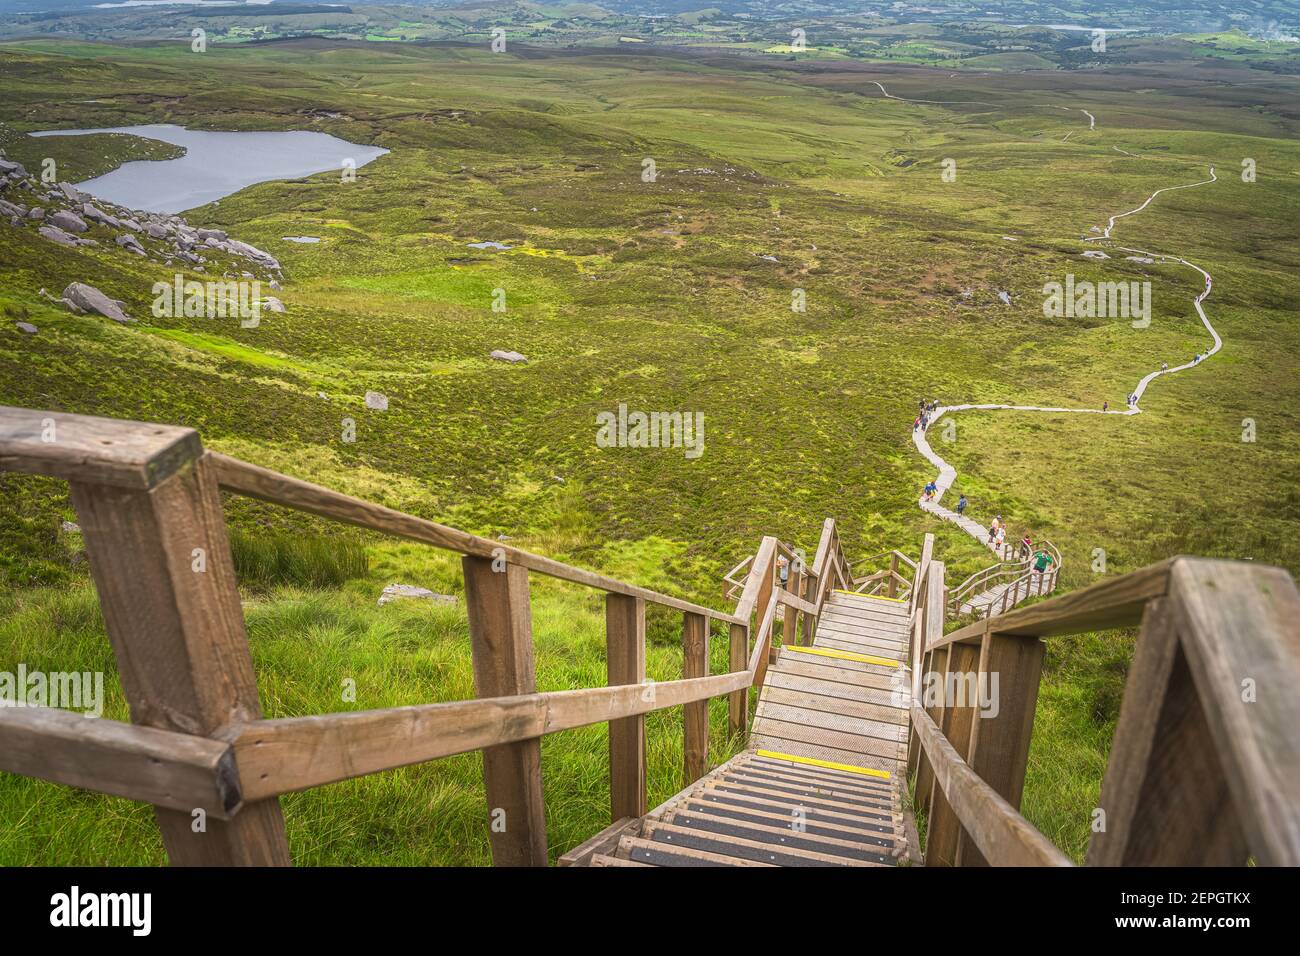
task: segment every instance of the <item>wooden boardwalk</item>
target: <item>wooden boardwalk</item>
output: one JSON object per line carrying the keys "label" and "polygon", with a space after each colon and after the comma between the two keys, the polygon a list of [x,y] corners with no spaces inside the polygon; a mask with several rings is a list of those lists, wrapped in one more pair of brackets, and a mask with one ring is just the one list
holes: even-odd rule
{"label": "wooden boardwalk", "polygon": [[567,855],[566,864],[601,866],[891,866],[915,849],[914,827],[904,805],[909,724],[908,607],[907,602],[836,591],[826,603],[811,646],[783,645],[767,672],[746,751],[700,779],[643,818],[622,820]]}

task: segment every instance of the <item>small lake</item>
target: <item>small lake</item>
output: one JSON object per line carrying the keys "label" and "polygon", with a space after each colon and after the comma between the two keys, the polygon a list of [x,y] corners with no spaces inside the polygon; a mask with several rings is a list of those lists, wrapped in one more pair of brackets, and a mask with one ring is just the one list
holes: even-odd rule
{"label": "small lake", "polygon": [[344,160],[351,160],[358,169],[389,151],[383,148],[351,143],[326,133],[307,131],[265,131],[243,132],[193,130],[174,125],[158,124],[96,129],[50,130],[30,134],[37,137],[117,133],[130,134],[185,147],[186,155],[175,159],[156,161],[132,161],[107,174],[75,184],[80,190],[129,208],[155,212],[177,213],[218,200],[256,183],[297,178],[327,171],[342,173]]}

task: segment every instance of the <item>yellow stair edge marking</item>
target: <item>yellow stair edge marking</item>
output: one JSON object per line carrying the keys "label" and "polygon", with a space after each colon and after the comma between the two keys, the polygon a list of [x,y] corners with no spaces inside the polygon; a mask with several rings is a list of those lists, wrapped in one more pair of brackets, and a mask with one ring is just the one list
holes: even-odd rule
{"label": "yellow stair edge marking", "polygon": [[835,593],[843,594],[856,597],[877,600],[889,601],[897,603],[908,603],[909,598],[891,598],[886,596],[872,595],[865,594],[858,592],[839,589],[833,589]]}
{"label": "yellow stair edge marking", "polygon": [[809,654],[891,667],[899,667],[903,666],[901,661],[880,657],[871,656],[848,651],[792,645],[781,645],[784,649]]}
{"label": "yellow stair edge marking", "polygon": [[891,772],[839,763],[766,750],[757,750],[756,755],[824,768],[871,776],[886,779],[891,779]]}

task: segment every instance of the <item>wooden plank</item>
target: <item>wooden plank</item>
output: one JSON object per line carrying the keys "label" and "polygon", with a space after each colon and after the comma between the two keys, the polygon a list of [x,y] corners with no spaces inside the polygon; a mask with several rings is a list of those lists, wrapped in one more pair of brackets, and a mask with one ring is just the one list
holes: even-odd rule
{"label": "wooden plank", "polygon": [[843,835],[832,836],[793,827],[790,820],[764,823],[692,810],[675,810],[663,823],[669,826],[716,835],[721,840],[736,836],[761,844],[770,844],[783,849],[796,849],[828,856],[840,856],[877,865],[891,864],[892,860],[888,850],[878,844],[864,843],[859,840],[845,839]]}
{"label": "wooden plank", "polygon": [[857,859],[770,842],[765,839],[749,839],[734,835],[720,835],[704,830],[667,823],[655,822],[647,824],[646,831],[651,840],[657,844],[701,850],[780,866],[827,866],[842,867],[882,865]]}
{"label": "wooden plank", "polygon": [[896,706],[874,704],[848,699],[832,697],[793,690],[773,684],[771,678],[776,675],[769,675],[769,681],[763,692],[762,700],[770,704],[776,704],[814,711],[819,711],[852,719],[859,719],[906,726],[908,710],[902,705],[907,699],[902,697]]}
{"label": "wooden plank", "polygon": [[[955,866],[962,823],[946,798],[946,792],[940,784],[932,793],[927,826],[926,861],[928,866]],[[976,717],[975,702],[944,700],[942,731],[956,757],[964,761],[969,757],[972,732]],[[949,673],[962,676],[978,671],[980,649],[966,645],[953,645]]]}
{"label": "wooden plank", "polygon": [[[236,724],[259,719],[261,711],[218,488],[207,456],[185,464],[147,490],[70,481],[71,494],[133,723],[176,732],[215,738]],[[170,860],[177,865],[289,865],[282,813],[276,799],[247,803],[233,820],[207,820],[205,832],[196,832],[194,813],[159,807],[155,813]]]}
{"label": "wooden plank", "polygon": [[751,745],[758,748],[771,750],[838,763],[856,765],[889,772],[892,776],[896,776],[905,768],[901,760],[895,757],[883,757],[835,748],[829,746],[804,743],[781,738],[761,735],[751,731]]}
{"label": "wooden plank", "polygon": [[[901,743],[897,740],[884,740],[872,737],[807,726],[768,717],[756,716],[752,734],[767,741],[782,740],[789,742],[789,746],[770,746],[768,742],[762,743],[762,748],[791,753],[800,756],[810,756],[792,748],[795,743],[831,748],[843,753],[864,757],[868,755],[895,761],[901,760]],[[836,762],[869,766],[860,760],[839,758]]]}
{"label": "wooden plank", "polygon": [[[707,821],[732,821],[744,824],[781,829],[790,832],[797,807],[775,809],[754,807],[745,808],[713,802],[690,800],[687,805],[673,811],[669,822],[679,817],[701,819]],[[799,817],[804,833],[828,838],[871,850],[888,858],[899,841],[893,834],[828,821],[811,819],[806,812]]]}
{"label": "wooden plank", "polygon": [[828,659],[802,655],[796,660],[794,655],[787,656],[783,655],[772,672],[816,680],[834,682],[853,688],[872,688],[891,692],[895,689],[894,672],[884,673],[880,667],[870,671],[833,667],[824,662]]}
{"label": "wooden plank", "polygon": [[537,573],[611,593],[617,593],[681,611],[698,613],[715,620],[737,622],[743,619],[738,615],[725,613],[511,547],[499,541],[471,534],[268,470],[217,453],[209,453],[218,473],[220,485],[227,490],[368,529],[429,544],[465,555],[499,559]]}
{"label": "wooden plank", "polygon": [[[745,671],[748,665],[748,645],[749,629],[747,625],[734,623],[729,625],[729,665],[732,672]],[[747,688],[734,691],[728,696],[728,732],[733,736],[745,733],[748,727],[749,695]]]}
{"label": "wooden plank", "polygon": [[[684,739],[684,786],[707,773],[709,750],[708,700],[684,704],[683,711]],[[683,678],[707,677],[709,667],[708,636],[708,620],[704,616],[688,612],[683,615]]]}
{"label": "wooden plank", "polygon": [[790,673],[782,666],[769,672],[765,685],[770,688],[784,690],[817,697],[825,701],[826,709],[835,709],[842,704],[855,702],[891,709],[899,705],[907,706],[906,694],[900,694],[885,681],[883,688],[870,687],[849,683],[844,683]]}
{"label": "wooden plank", "polygon": [[0,406],[0,470],[40,474],[90,484],[141,490],[150,489],[202,455],[201,441],[195,429],[91,416]]}
{"label": "wooden plank", "polygon": [[652,865],[631,860],[622,859],[604,854],[595,854],[591,859],[590,866],[595,867],[648,867]]}
{"label": "wooden plank", "polygon": [[1183,650],[1179,644],[1171,597],[1150,602],[1128,676],[1121,712],[1102,789],[1103,831],[1094,831],[1087,858],[1088,865],[1239,865],[1246,860],[1247,850],[1222,767],[1215,749]]}
{"label": "wooden plank", "polygon": [[1214,747],[1230,787],[1236,815],[1255,861],[1261,865],[1300,866],[1300,692],[1300,595],[1291,576],[1281,569],[1244,563],[1181,558],[1175,561],[1170,584],[1178,631]]}
{"label": "wooden plank", "polygon": [[889,841],[895,837],[901,825],[901,815],[893,810],[886,813],[868,810],[857,806],[841,807],[833,803],[824,805],[818,802],[805,800],[785,794],[736,787],[714,782],[700,788],[686,799],[683,803],[696,802],[714,807],[729,807],[783,814],[788,818],[793,808],[802,809],[809,821],[827,822],[871,832],[882,840]]}
{"label": "wooden plank", "polygon": [[616,853],[621,839],[624,835],[637,836],[640,832],[641,820],[626,817],[614,822],[583,843],[559,857],[556,865],[560,867],[594,865],[593,860],[595,856]]}
{"label": "wooden plank", "polygon": [[[462,560],[476,695],[487,699],[536,692],[531,625],[528,573],[522,566],[506,564],[501,571],[493,560],[466,555]],[[484,749],[483,770],[489,817],[489,830],[494,866],[547,866],[547,848],[544,795],[542,782],[540,736]]]}
{"label": "wooden plank", "polygon": [[619,853],[633,861],[659,866],[768,866],[773,865],[729,856],[659,843],[638,838],[624,837],[620,842]]}
{"label": "wooden plank", "polygon": [[236,758],[246,800],[295,791],[394,768],[658,710],[724,694],[751,683],[748,672],[703,678],[567,691],[258,721],[243,726],[235,737]]}
{"label": "wooden plank", "polygon": [[901,743],[907,740],[906,728],[898,724],[870,720],[797,706],[785,705],[770,700],[760,702],[756,720],[756,727],[760,721],[775,720],[800,726],[810,729],[823,729],[881,740]]}
{"label": "wooden plank", "polygon": [[[609,721],[611,820],[627,817],[640,817],[646,814],[646,762],[645,721],[642,715]],[[645,651],[645,602],[641,599],[610,593],[606,599],[607,664],[609,685],[644,684],[646,676]]]}
{"label": "wooden plank", "polygon": [[[986,860],[993,866],[1072,866],[1071,861],[978,776],[959,756],[926,712],[918,706],[913,706],[913,727],[920,736],[940,790]],[[927,845],[926,864],[931,865],[930,851]]]}
{"label": "wooden plank", "polygon": [[213,819],[230,820],[243,801],[231,746],[222,741],[103,719],[93,719],[70,711],[41,707],[0,707],[0,770],[139,801],[190,814],[196,807]]}
{"label": "wooden plank", "polygon": [[[1040,640],[991,633],[980,664],[981,676],[991,700],[996,704],[996,714],[977,711],[969,762],[973,770],[1014,809],[1020,808],[1036,709],[1045,644]],[[958,865],[971,866],[988,865],[967,833],[963,832],[958,852]]]}

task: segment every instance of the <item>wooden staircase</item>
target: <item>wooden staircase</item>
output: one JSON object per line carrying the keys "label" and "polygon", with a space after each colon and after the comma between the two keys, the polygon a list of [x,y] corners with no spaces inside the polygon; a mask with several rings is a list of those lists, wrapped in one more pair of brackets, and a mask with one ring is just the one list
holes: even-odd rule
{"label": "wooden staircase", "polygon": [[909,610],[907,602],[837,590],[826,601],[811,646],[783,645],[768,669],[746,751],[705,776],[644,817],[621,820],[566,856],[562,864],[601,866],[886,866],[913,855],[917,840],[905,797],[909,711]]}

